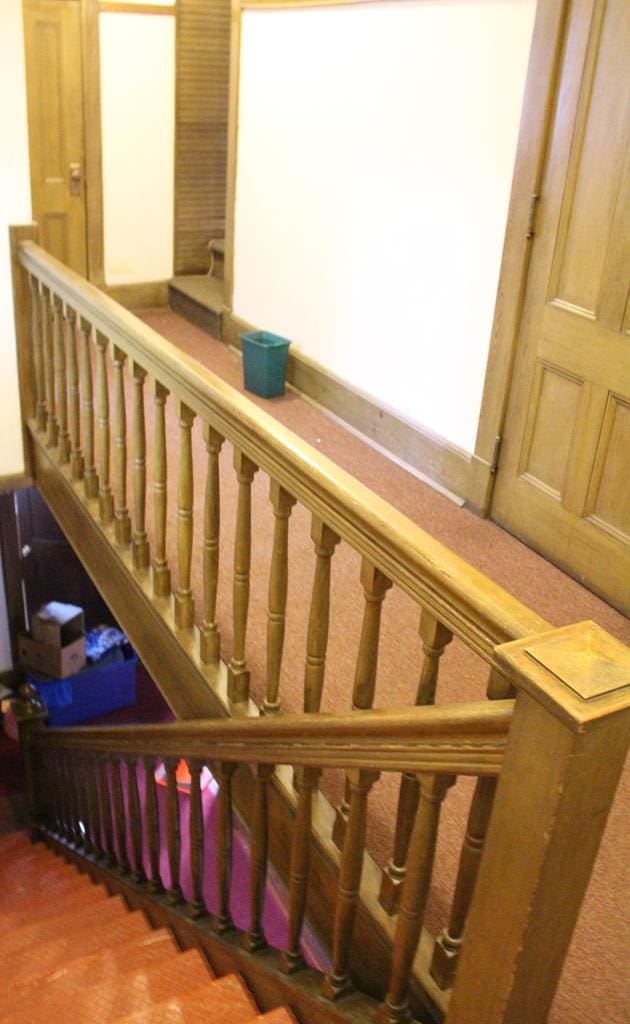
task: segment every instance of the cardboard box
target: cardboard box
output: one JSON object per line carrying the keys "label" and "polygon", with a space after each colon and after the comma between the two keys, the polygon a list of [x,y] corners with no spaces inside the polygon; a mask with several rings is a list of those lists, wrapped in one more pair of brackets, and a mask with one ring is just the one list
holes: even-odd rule
{"label": "cardboard box", "polygon": [[41,607],[32,617],[31,626],[31,633],[34,640],[42,643],[59,647],[65,647],[81,637],[85,633],[84,613],[80,607],[59,602],[50,602]]}
{"label": "cardboard box", "polygon": [[126,645],[68,678],[46,679],[35,673],[27,672],[27,678],[35,687],[46,704],[48,712],[48,724],[53,727],[73,725],[135,703],[135,688],[137,657],[130,646]]}
{"label": "cardboard box", "polygon": [[18,646],[19,658],[22,665],[38,673],[58,679],[63,679],[84,668],[86,661],[85,638],[84,634],[63,647],[33,639],[29,634],[21,634],[18,639]]}

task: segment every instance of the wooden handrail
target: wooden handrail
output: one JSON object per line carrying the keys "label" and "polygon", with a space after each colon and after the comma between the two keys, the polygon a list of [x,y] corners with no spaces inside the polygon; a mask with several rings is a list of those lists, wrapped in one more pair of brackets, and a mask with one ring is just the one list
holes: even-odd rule
{"label": "wooden handrail", "polygon": [[433,538],[405,516],[182,351],[35,244],[24,240],[19,246],[19,263],[93,326],[96,332],[112,339],[116,346],[177,396],[188,409],[206,419],[244,455],[325,522],[363,556],[494,666],[494,647],[500,643],[547,630],[549,624]]}
{"label": "wooden handrail", "polygon": [[513,711],[514,700],[453,705],[449,707],[357,712],[343,715],[307,714],[246,720],[176,722],[157,725],[47,729],[37,733],[36,745],[46,749],[143,756],[210,758],[214,761],[297,765],[305,767],[370,768],[376,771],[415,772],[495,776],[499,774]]}

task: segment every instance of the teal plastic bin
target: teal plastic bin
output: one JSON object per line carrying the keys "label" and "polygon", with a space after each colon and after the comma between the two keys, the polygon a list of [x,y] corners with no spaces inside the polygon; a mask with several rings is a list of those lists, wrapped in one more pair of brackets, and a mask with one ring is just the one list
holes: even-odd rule
{"label": "teal plastic bin", "polygon": [[256,331],[241,334],[243,361],[244,385],[246,390],[264,398],[273,398],[284,394],[289,345],[291,341],[266,331]]}

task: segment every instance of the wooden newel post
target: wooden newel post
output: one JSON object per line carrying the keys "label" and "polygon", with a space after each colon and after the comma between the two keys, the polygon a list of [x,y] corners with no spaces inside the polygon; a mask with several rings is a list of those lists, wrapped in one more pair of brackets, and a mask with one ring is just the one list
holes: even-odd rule
{"label": "wooden newel post", "polygon": [[20,685],[18,692],[18,698],[14,703],[14,710],[19,732],[20,744],[25,768],[26,786],[26,793],[30,824],[29,833],[31,842],[37,842],[40,837],[38,825],[40,818],[40,804],[38,796],[38,785],[35,775],[35,763],[33,747],[33,733],[43,726],[47,719],[47,711],[45,705],[32,684],[25,682]]}
{"label": "wooden newel post", "polygon": [[630,650],[593,623],[587,622],[499,646],[495,654],[519,693],[477,882],[466,925],[466,932],[446,1024],[545,1024],[611,806],[630,739]]}

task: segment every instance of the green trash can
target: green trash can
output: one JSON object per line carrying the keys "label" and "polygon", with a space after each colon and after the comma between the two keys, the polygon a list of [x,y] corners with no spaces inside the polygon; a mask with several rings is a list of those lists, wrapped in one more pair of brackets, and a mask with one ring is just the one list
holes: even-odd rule
{"label": "green trash can", "polygon": [[240,334],[242,346],[244,385],[245,389],[261,397],[270,398],[284,395],[289,345],[291,341],[266,331],[255,331]]}

